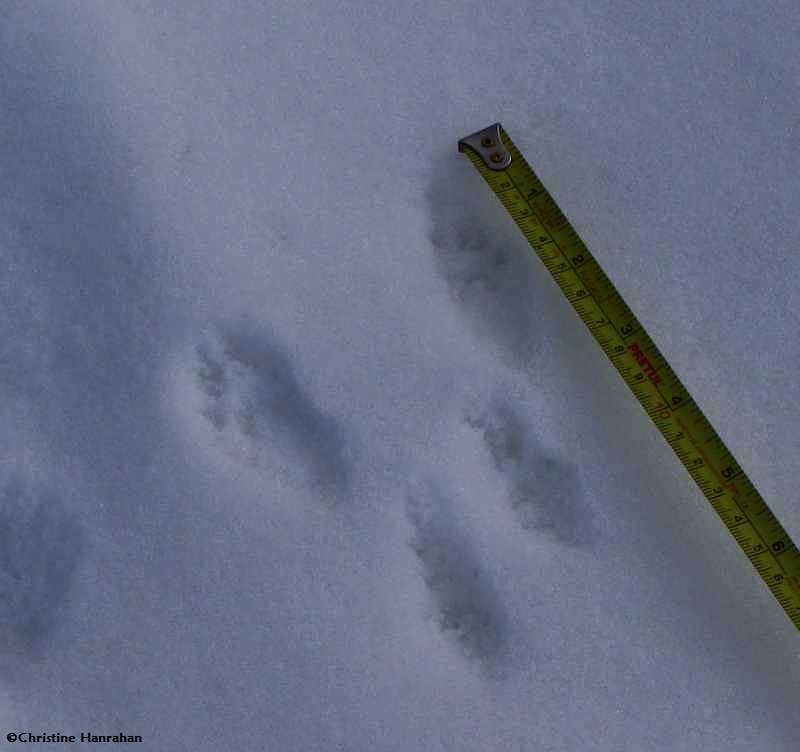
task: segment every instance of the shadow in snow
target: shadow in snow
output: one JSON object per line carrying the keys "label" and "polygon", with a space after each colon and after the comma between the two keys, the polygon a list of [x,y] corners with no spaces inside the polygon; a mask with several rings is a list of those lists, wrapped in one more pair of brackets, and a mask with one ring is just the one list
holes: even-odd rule
{"label": "shadow in snow", "polygon": [[[60,20],[58,10],[33,12],[21,5],[4,18],[0,60],[0,131],[3,135],[0,177],[0,265],[3,269],[3,304],[0,308],[0,363],[0,389],[29,406],[31,419],[57,461],[89,467],[94,478],[113,473],[123,462],[132,476],[144,474],[161,449],[155,430],[159,413],[156,377],[176,307],[162,278],[169,267],[169,251],[159,242],[139,173],[135,137],[116,120],[100,56],[91,34],[84,39],[80,19]],[[126,525],[131,512],[122,505],[116,508]],[[142,100],[132,91],[129,105],[136,109]]]}

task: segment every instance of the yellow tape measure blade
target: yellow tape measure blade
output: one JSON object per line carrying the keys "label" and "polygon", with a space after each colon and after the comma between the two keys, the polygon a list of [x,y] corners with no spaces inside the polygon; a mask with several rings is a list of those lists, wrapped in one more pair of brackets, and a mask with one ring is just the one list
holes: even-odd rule
{"label": "yellow tape measure blade", "polygon": [[566,297],[705,496],[796,627],[800,630],[800,552],[640,323],[499,122],[459,140],[458,149],[468,157],[511,216]]}

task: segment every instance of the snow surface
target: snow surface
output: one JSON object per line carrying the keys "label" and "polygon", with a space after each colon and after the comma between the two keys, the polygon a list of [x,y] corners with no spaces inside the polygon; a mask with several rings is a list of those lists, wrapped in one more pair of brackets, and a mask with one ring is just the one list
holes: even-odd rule
{"label": "snow surface", "polygon": [[0,252],[2,259],[0,448],[0,732],[142,734],[146,750],[397,750],[778,751],[798,749],[800,637],[457,145],[458,139],[499,120],[531,163],[795,540],[800,539],[800,389],[795,375],[800,357],[800,113],[800,10],[795,2],[554,2],[210,2],[206,0],[32,0],[0,3]]}

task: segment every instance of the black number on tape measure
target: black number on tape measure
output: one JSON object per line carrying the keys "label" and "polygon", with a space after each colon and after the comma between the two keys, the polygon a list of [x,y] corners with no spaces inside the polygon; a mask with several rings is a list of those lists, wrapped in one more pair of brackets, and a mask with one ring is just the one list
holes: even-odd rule
{"label": "black number on tape measure", "polygon": [[737,515],[737,516],[734,517],[734,522],[741,522],[743,519],[743,517]]}
{"label": "black number on tape measure", "polygon": [[782,574],[778,573],[773,576],[773,581],[777,583],[779,583],[783,581],[784,577]]}
{"label": "black number on tape measure", "polygon": [[632,333],[633,329],[633,325],[629,323],[625,325],[620,328],[620,332],[623,336],[627,336]]}
{"label": "black number on tape measure", "polygon": [[614,347],[614,352],[618,354],[624,352],[625,349],[623,345],[618,345]]}
{"label": "black number on tape measure", "polygon": [[777,553],[778,552],[782,551],[785,547],[785,543],[780,540],[772,544],[772,550]]}
{"label": "black number on tape measure", "polygon": [[683,432],[679,432],[675,435],[674,439],[676,440],[680,440],[683,439],[684,435]]}
{"label": "black number on tape measure", "polygon": [[722,470],[722,476],[727,479],[731,478],[733,476],[734,472],[733,468],[729,466]]}
{"label": "black number on tape measure", "polygon": [[635,375],[635,380],[638,381],[642,381],[644,378],[644,374],[641,372],[637,372]]}
{"label": "black number on tape measure", "polygon": [[671,417],[671,413],[669,409],[666,405],[662,403],[655,404],[652,409],[654,412],[659,410],[658,417],[663,420],[667,420]]}
{"label": "black number on tape measure", "polygon": [[703,465],[704,463],[703,459],[699,457],[694,459],[692,463],[693,467],[698,467]]}
{"label": "black number on tape measure", "polygon": [[585,258],[584,258],[583,254],[578,254],[572,258],[572,262],[574,265],[578,265],[584,262]]}
{"label": "black number on tape measure", "polygon": [[683,399],[679,396],[673,396],[672,399],[672,403],[673,405],[677,405],[681,403]]}
{"label": "black number on tape measure", "polygon": [[582,289],[580,289],[576,291],[575,295],[578,299],[586,295],[586,291]]}
{"label": "black number on tape measure", "polygon": [[717,486],[717,487],[712,488],[712,494],[717,495],[721,494],[723,490],[722,487]]}
{"label": "black number on tape measure", "polygon": [[764,548],[762,544],[756,544],[752,549],[753,553],[758,553],[764,550]]}

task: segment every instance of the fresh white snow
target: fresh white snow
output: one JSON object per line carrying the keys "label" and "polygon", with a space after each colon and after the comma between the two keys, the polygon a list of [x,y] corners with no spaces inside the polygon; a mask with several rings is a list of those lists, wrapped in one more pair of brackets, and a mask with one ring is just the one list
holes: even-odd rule
{"label": "fresh white snow", "polygon": [[[457,144],[458,138],[501,121],[796,542],[800,539],[800,391],[795,374],[800,359],[799,12],[797,4],[578,2],[343,3],[182,0],[29,0],[0,8],[0,739],[7,733],[140,734],[146,750],[396,751],[789,752],[799,738],[800,637]],[[89,748],[76,744],[30,744],[35,749]]]}

